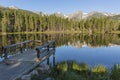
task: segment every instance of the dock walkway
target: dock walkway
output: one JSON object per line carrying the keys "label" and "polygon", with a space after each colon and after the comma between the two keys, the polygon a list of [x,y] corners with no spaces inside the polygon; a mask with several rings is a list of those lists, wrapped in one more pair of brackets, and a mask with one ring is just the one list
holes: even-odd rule
{"label": "dock walkway", "polygon": [[36,50],[35,49],[31,49],[26,51],[25,51],[19,54],[17,54],[13,56],[12,56],[5,60],[1,62],[0,63],[0,80],[14,80],[19,77],[28,72],[35,67],[48,58],[50,57],[48,56],[50,56],[56,51],[53,50],[48,53],[50,54],[46,53],[48,54],[44,56],[45,57],[39,58],[37,56],[38,54]]}

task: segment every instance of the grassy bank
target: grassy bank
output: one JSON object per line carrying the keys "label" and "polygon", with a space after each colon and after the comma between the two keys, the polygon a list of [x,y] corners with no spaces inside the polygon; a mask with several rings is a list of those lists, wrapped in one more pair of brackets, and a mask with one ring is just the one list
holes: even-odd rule
{"label": "grassy bank", "polygon": [[[71,31],[73,32],[69,31],[46,31],[44,32],[18,32],[8,33],[10,32],[6,33],[1,33],[2,35],[11,34],[41,34],[42,33],[49,34],[62,33],[82,33],[79,31]],[[83,33],[87,33],[89,32],[85,32]]]}
{"label": "grassy bank", "polygon": [[52,69],[51,76],[55,78],[55,80],[120,80],[120,65],[115,65],[111,68],[110,72],[105,66],[101,65],[94,66],[93,68],[89,68],[91,67],[87,64],[83,63],[78,63],[73,61],[71,62],[63,62],[59,63],[54,67]]}
{"label": "grassy bank", "polygon": [[[9,34],[42,34],[40,33],[50,34],[63,33],[71,34],[72,33],[79,33],[92,34],[104,34],[105,32],[96,31],[93,33],[92,33],[88,31],[72,31],[66,30],[68,31],[52,31],[38,32],[15,32],[11,33],[7,32],[8,33],[3,33],[1,32],[0,34],[4,35]],[[107,33],[111,33],[120,34],[120,31],[114,31],[110,32]]]}
{"label": "grassy bank", "polygon": [[[115,65],[110,69],[112,70],[108,70],[107,67],[106,67],[103,65],[97,65],[91,68],[88,64],[82,63],[78,63],[74,61],[68,61],[66,62],[61,62],[59,63],[55,66],[51,68],[51,72],[48,74],[47,75],[53,78],[55,79],[53,80],[120,80],[120,66],[119,64]],[[39,76],[35,76],[33,75],[31,80],[41,80],[40,77],[44,77],[40,74]],[[44,75],[46,75],[45,73]]]}
{"label": "grassy bank", "polygon": [[[75,33],[79,33],[92,34],[100,33],[105,34],[101,32],[96,32],[92,33],[85,31],[84,32],[78,31],[46,31],[44,32],[15,32],[11,33],[7,32],[8,33],[3,33],[1,32],[0,34],[4,35],[11,34],[39,34],[43,33],[46,34],[50,34],[63,33],[71,34],[72,32],[72,34]],[[111,32],[114,33],[120,33],[120,32]]]}
{"label": "grassy bank", "polygon": [[[55,79],[53,80],[120,80],[120,66],[119,64],[115,65],[110,69],[112,70],[108,70],[107,67],[106,67],[103,65],[97,65],[91,68],[88,64],[82,63],[78,63],[74,61],[69,61],[65,62],[61,62],[59,63],[55,66],[51,68],[51,72],[48,74],[46,75],[51,77]],[[31,78],[31,80],[41,80],[41,77],[43,77],[42,75],[46,76],[45,75],[47,74],[41,74],[38,76],[34,76],[34,74]],[[40,73],[39,70],[38,72]]]}

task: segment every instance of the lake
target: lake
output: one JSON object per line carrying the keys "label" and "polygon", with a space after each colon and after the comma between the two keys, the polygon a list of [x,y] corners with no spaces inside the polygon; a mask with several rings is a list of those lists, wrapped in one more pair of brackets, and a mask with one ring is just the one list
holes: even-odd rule
{"label": "lake", "polygon": [[[83,62],[88,64],[92,66],[99,64],[101,64],[109,67],[114,65],[115,64],[120,64],[120,35],[118,34],[76,34],[69,34],[65,33],[67,34],[20,34],[2,35],[0,37],[0,59],[3,59],[2,54],[2,46],[8,45],[21,42],[27,40],[39,40],[43,43],[49,40],[56,40],[56,45],[55,62],[57,63],[63,61],[71,60],[79,62]],[[52,55],[50,58],[50,62],[52,63]],[[10,53],[13,54],[15,53]]]}

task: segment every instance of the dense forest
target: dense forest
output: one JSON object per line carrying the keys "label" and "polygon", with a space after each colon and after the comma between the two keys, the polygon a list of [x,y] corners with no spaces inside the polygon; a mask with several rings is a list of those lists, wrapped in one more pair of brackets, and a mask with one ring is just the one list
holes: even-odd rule
{"label": "dense forest", "polygon": [[118,31],[120,26],[119,21],[114,19],[110,17],[105,17],[97,18],[93,17],[88,19],[81,20],[77,20],[73,19],[59,17],[54,14],[48,15],[39,14],[24,10],[18,9],[12,9],[0,7],[0,32],[5,33],[23,32],[41,32],[58,31],[70,31],[87,32],[92,33],[97,32],[108,33],[114,31]]}

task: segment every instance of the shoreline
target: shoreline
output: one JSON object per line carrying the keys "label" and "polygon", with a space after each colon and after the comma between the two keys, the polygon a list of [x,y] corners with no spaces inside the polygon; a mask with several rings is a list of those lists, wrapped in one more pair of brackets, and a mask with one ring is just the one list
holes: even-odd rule
{"label": "shoreline", "polygon": [[109,33],[101,32],[96,32],[92,33],[85,31],[81,32],[83,31],[46,31],[44,32],[18,32],[8,33],[10,32],[6,33],[2,33],[2,31],[0,34],[2,35],[15,34],[51,34],[64,33],[69,34],[73,33],[86,34],[120,34],[120,31],[114,31]]}

